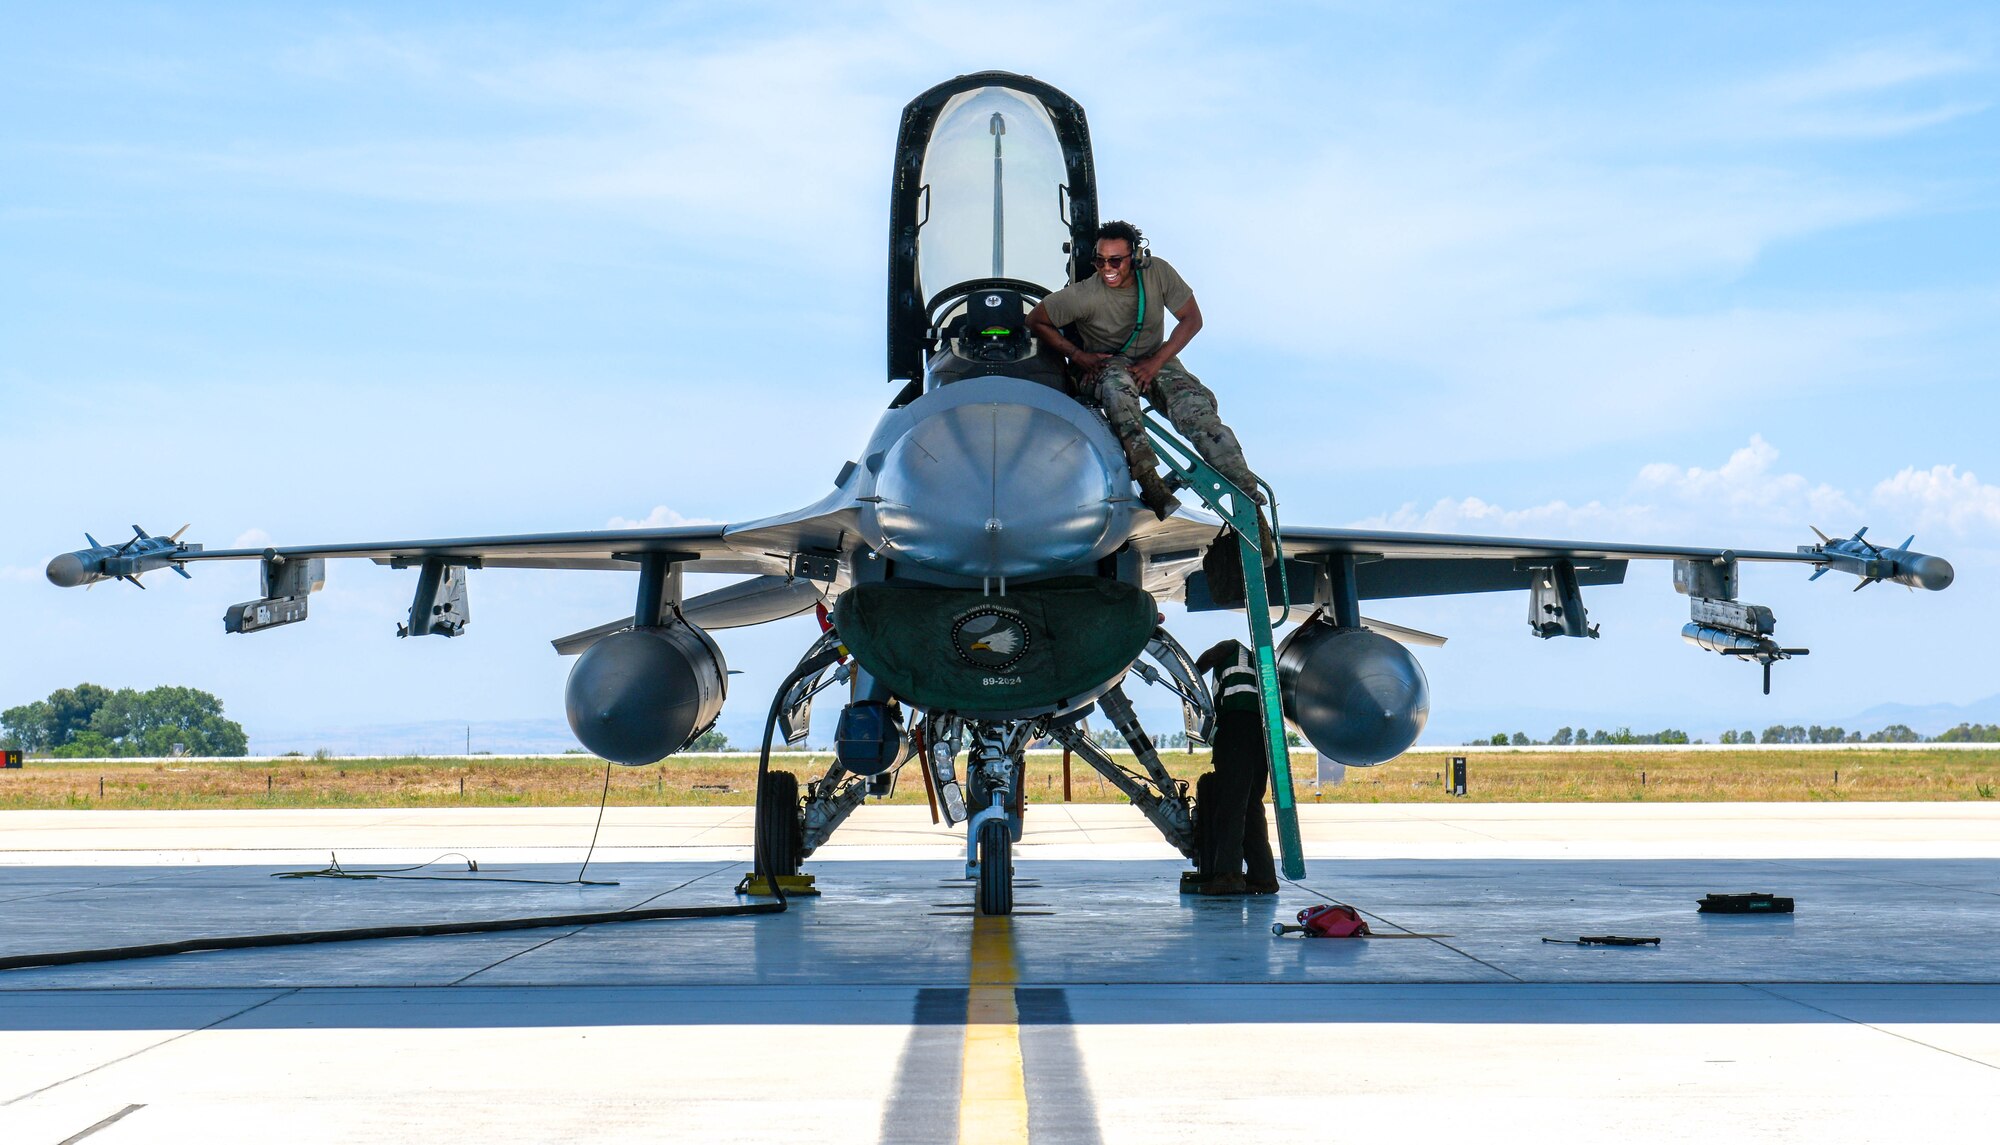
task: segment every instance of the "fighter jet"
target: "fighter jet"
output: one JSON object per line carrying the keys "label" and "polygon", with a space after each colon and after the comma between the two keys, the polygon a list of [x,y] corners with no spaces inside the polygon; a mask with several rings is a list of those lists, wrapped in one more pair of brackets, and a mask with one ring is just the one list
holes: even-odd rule
{"label": "fighter jet", "polygon": [[[1013,909],[1011,848],[1023,825],[1025,750],[1053,738],[1100,772],[1192,859],[1198,810],[1161,762],[1123,687],[1133,675],[1179,696],[1189,737],[1204,742],[1215,715],[1209,690],[1157,611],[1169,599],[1194,610],[1252,607],[1219,517],[1190,506],[1161,521],[1140,503],[1121,448],[1099,412],[1074,397],[1062,361],[1037,343],[1024,319],[1037,300],[1088,274],[1099,212],[1085,111],[1062,91],[1025,76],[989,71],[942,82],[905,106],[894,159],[888,257],[887,377],[894,394],[872,435],[832,478],[832,491],[801,510],[735,524],[219,550],[147,534],[54,557],[46,575],[65,588],[219,559],[261,563],[261,595],[226,612],[226,630],[248,634],[303,621],[330,559],[365,559],[415,572],[415,595],[399,636],[461,636],[469,625],[467,571],[500,567],[635,572],[633,613],[554,641],[557,652],[578,657],[566,684],[566,713],[579,742],[609,762],[643,766],[686,748],[715,723],[727,696],[728,668],[710,632],[818,611],[823,631],[770,700],[756,799],[757,862],[763,875],[790,876],[868,796],[886,796],[913,769],[941,817],[964,830],[977,910],[998,915]],[[1283,716],[1318,752],[1353,767],[1380,764],[1404,752],[1422,732],[1432,702],[1423,669],[1405,645],[1441,641],[1362,616],[1362,601],[1473,593],[1520,593],[1536,637],[1592,638],[1583,590],[1622,583],[1630,561],[1668,561],[1691,610],[1683,638],[1701,648],[1765,667],[1805,651],[1778,644],[1771,609],[1738,599],[1741,563],[1774,561],[1939,591],[1954,575],[1947,560],[1853,536],[1780,552],[1279,526],[1282,560],[1248,579],[1277,586],[1269,605],[1298,621],[1271,654]],[[802,743],[816,696],[843,687],[834,763],[807,784],[767,766],[773,742]],[[1111,759],[1083,730],[1090,713],[1106,716],[1134,752],[1136,768]],[[714,592],[683,594],[687,571],[744,577]],[[1197,499],[1222,511],[1246,492],[1210,486]],[[1287,873],[1303,873],[1294,832],[1285,838]],[[1275,788],[1281,811],[1291,806],[1281,757]]]}

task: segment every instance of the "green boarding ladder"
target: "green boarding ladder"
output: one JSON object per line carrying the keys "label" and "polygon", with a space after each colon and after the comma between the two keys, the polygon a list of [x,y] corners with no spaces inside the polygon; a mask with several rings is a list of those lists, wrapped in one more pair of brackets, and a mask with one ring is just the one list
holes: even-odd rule
{"label": "green boarding ladder", "polygon": [[[1278,824],[1282,871],[1287,880],[1303,879],[1305,872],[1276,668],[1270,601],[1260,539],[1261,528],[1253,498],[1217,472],[1189,446],[1148,413],[1146,426],[1158,453],[1175,475],[1235,531],[1240,545],[1246,592],[1245,608],[1258,667],[1267,761],[1272,779],[1273,798]],[[1277,498],[1269,483],[1259,481],[1268,501],[1280,590],[1286,608],[1282,621],[1289,618],[1290,595],[1278,533]]]}

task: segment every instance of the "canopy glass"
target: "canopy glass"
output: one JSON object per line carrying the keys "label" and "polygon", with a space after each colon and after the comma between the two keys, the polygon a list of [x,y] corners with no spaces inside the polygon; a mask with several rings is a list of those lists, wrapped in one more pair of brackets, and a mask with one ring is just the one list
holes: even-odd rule
{"label": "canopy glass", "polygon": [[953,96],[940,113],[925,150],[921,174],[925,200],[919,208],[918,277],[921,297],[928,303],[948,287],[973,280],[999,278],[1026,280],[1052,292],[1066,283],[1064,244],[1070,236],[1063,150],[1051,119],[1038,101],[1003,87],[982,87]]}

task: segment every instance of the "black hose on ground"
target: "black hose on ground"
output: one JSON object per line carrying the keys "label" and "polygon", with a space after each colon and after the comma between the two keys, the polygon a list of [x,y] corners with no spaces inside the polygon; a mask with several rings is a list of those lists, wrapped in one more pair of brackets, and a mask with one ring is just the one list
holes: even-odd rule
{"label": "black hose on ground", "polygon": [[[764,870],[777,902],[716,906],[657,908],[492,920],[402,925],[185,939],[171,942],[0,957],[0,970],[138,959],[204,951],[290,946],[377,939],[435,936],[657,920],[727,917],[782,913],[788,909],[788,901],[775,874],[769,871],[762,841],[753,830],[753,871]],[[785,696],[794,683],[833,664],[841,655],[836,641],[824,637],[777,690],[766,724],[758,770],[758,792],[768,771],[773,738]]]}
{"label": "black hose on ground", "polygon": [[171,942],[15,956],[0,956],[0,970],[146,958],[203,951],[286,946],[377,939],[434,936],[667,919],[698,918],[777,913],[785,908],[780,902],[723,906],[664,908],[444,923],[418,924],[188,939]]}

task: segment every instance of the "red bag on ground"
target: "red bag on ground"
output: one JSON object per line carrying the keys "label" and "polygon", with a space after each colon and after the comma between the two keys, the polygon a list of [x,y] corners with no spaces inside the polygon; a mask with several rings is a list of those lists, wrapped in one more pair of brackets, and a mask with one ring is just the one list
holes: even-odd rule
{"label": "red bag on ground", "polygon": [[1369,928],[1354,909],[1347,906],[1330,904],[1311,907],[1297,913],[1298,921],[1309,937],[1341,938],[1370,935]]}

